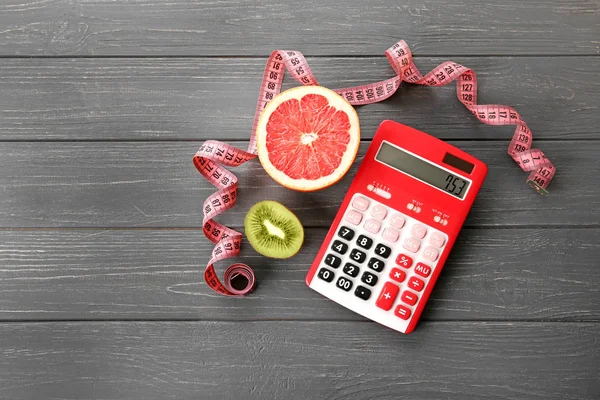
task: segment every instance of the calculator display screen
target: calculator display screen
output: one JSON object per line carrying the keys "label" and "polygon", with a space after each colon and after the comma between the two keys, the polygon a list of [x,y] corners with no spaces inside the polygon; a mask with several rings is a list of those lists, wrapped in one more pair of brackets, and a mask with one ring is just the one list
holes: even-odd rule
{"label": "calculator display screen", "polygon": [[431,185],[453,196],[463,199],[467,192],[470,185],[469,181],[445,169],[439,167],[427,161],[390,144],[384,141],[381,146],[375,158],[379,161],[391,167],[401,171],[415,178]]}

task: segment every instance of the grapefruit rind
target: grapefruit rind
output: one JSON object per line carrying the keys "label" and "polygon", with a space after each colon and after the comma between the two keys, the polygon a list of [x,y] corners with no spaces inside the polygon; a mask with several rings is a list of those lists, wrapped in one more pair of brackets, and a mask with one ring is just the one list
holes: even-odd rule
{"label": "grapefruit rind", "polygon": [[[360,128],[358,116],[353,106],[337,93],[329,89],[319,86],[300,86],[282,92],[269,102],[262,112],[257,125],[256,134],[258,157],[263,167],[270,176],[282,186],[299,191],[314,191],[328,187],[336,183],[347,173],[356,157],[360,143]],[[284,102],[291,99],[300,99],[307,94],[315,94],[324,96],[329,101],[329,105],[346,113],[350,121],[350,128],[348,132],[350,137],[346,150],[337,169],[332,174],[316,179],[296,179],[292,178],[276,168],[269,158],[269,153],[266,146],[267,126],[270,115]]]}

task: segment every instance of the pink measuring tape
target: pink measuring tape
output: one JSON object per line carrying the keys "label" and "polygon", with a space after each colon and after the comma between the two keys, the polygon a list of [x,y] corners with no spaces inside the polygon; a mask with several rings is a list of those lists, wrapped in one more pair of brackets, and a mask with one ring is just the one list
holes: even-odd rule
{"label": "pink measuring tape", "polygon": [[[256,128],[261,111],[281,90],[285,67],[297,81],[304,85],[319,85],[301,52],[277,50],[270,55],[264,73],[256,108],[249,146],[245,151],[219,141],[210,140],[203,143],[193,158],[193,163],[201,174],[219,190],[205,200],[203,208],[203,233],[215,246],[204,274],[205,282],[214,290],[225,295],[240,296],[251,292],[255,286],[255,277],[251,267],[240,263],[232,264],[224,273],[223,282],[218,278],[214,268],[215,262],[239,255],[242,239],[242,234],[215,221],[214,218],[235,205],[238,185],[237,177],[224,167],[236,167],[256,157]],[[489,125],[516,125],[516,129],[508,148],[508,153],[524,171],[531,171],[526,182],[539,193],[544,195],[556,169],[540,149],[531,149],[532,133],[521,117],[513,108],[502,105],[477,105],[477,81],[474,71],[459,64],[448,61],[441,64],[424,76],[418,70],[413,62],[410,49],[404,41],[399,41],[386,51],[386,55],[396,74],[393,78],[370,84],[334,90],[353,105],[365,105],[385,100],[397,91],[402,81],[429,86],[444,86],[456,80],[458,99],[482,122]],[[244,277],[246,282],[244,288],[235,288],[232,283],[239,276]]]}

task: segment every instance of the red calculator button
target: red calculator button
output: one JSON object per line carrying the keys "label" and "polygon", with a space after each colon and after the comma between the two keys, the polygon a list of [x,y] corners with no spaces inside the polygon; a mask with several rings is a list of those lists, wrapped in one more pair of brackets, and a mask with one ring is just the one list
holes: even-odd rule
{"label": "red calculator button", "polygon": [[386,208],[380,205],[375,205],[371,211],[371,215],[375,218],[381,221],[385,219],[387,212]]}
{"label": "red calculator button", "polygon": [[355,225],[359,225],[362,220],[362,214],[353,210],[349,211],[345,218],[346,220],[347,221]]}
{"label": "red calculator button", "polygon": [[412,238],[407,238],[404,242],[403,247],[407,250],[412,252],[415,253],[419,250],[420,246],[420,241],[416,239]]}
{"label": "red calculator button", "polygon": [[428,266],[422,263],[418,263],[415,268],[415,273],[425,278],[429,277],[431,273],[431,267]]}
{"label": "red calculator button", "polygon": [[433,246],[440,248],[444,245],[445,241],[445,239],[444,235],[438,232],[434,232],[431,236],[429,240],[429,243]]}
{"label": "red calculator button", "polygon": [[398,268],[393,268],[390,273],[389,276],[391,279],[395,281],[400,283],[404,281],[406,278],[406,273]]}
{"label": "red calculator button", "polygon": [[412,227],[411,232],[412,236],[413,236],[419,239],[423,239],[425,236],[427,232],[427,230],[424,226],[420,224],[417,224]]}
{"label": "red calculator button", "polygon": [[423,253],[423,259],[424,257],[427,261],[434,262],[436,261],[439,255],[439,251],[436,249],[432,247],[426,247]]}
{"label": "red calculator button", "polygon": [[357,209],[361,211],[366,211],[370,204],[369,200],[363,197],[359,196],[354,199],[352,203],[352,206]]}
{"label": "red calculator button", "polygon": [[398,286],[390,282],[386,282],[376,302],[377,307],[387,311],[390,310],[398,294],[399,290]]}
{"label": "red calculator button", "polygon": [[383,239],[391,243],[395,243],[398,240],[399,236],[399,232],[393,228],[389,227],[388,227],[386,228],[385,228],[382,234]]}
{"label": "red calculator button", "polygon": [[396,264],[397,264],[402,267],[407,268],[411,267],[413,261],[412,258],[402,253],[398,255],[396,259]]}
{"label": "red calculator button", "polygon": [[390,224],[395,228],[400,229],[404,226],[405,222],[405,221],[404,217],[400,214],[395,214],[391,216]]}
{"label": "red calculator button", "polygon": [[424,285],[424,281],[418,278],[414,277],[413,277],[409,279],[408,286],[418,292],[419,292],[423,289]]}
{"label": "red calculator button", "polygon": [[402,305],[398,305],[396,309],[395,310],[395,315],[400,318],[404,320],[406,320],[410,318],[411,314],[411,310],[408,308]]}
{"label": "red calculator button", "polygon": [[418,296],[416,294],[409,291],[404,291],[401,296],[401,300],[407,304],[413,306],[415,305],[418,300]]}
{"label": "red calculator button", "polygon": [[371,233],[376,234],[380,231],[381,225],[382,224],[378,221],[373,219],[368,219],[367,221],[366,219],[364,226],[365,230]]}

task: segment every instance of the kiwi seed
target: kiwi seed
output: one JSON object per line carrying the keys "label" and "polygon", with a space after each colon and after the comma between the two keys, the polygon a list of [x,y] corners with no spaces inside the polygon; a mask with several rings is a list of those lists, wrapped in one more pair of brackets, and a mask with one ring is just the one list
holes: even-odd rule
{"label": "kiwi seed", "polygon": [[252,247],[259,253],[265,256],[273,258],[288,258],[294,255],[298,252],[302,245],[304,237],[304,232],[301,223],[294,213],[278,202],[266,200],[255,204],[248,212],[244,221],[245,233]]}

